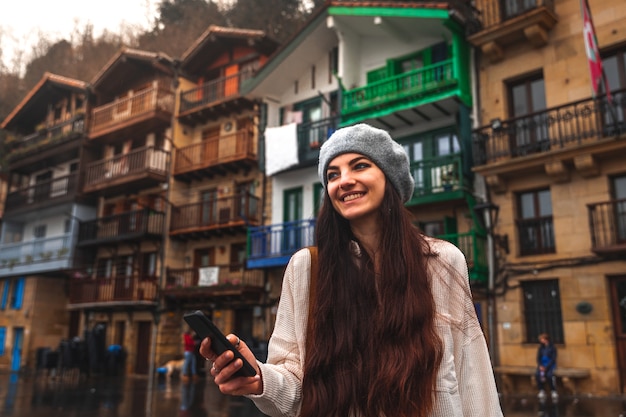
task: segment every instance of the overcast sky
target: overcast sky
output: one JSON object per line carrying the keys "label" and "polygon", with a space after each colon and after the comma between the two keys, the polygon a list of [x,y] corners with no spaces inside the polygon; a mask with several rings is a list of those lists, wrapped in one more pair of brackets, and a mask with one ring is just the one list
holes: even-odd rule
{"label": "overcast sky", "polygon": [[0,0],[0,45],[3,51],[2,62],[10,68],[11,59],[15,48],[19,48],[29,55],[33,46],[39,38],[39,33],[43,33],[53,42],[63,38],[67,38],[76,26],[83,28],[88,22],[94,26],[94,36],[99,36],[105,28],[114,33],[120,33],[123,26],[132,26],[144,29],[149,27],[156,15],[156,8],[160,0]]}

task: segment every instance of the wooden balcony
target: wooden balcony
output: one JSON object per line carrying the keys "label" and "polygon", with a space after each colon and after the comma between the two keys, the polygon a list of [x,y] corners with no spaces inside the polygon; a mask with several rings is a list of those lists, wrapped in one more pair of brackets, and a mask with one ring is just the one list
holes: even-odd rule
{"label": "wooden balcony", "polygon": [[419,160],[420,161],[411,161],[410,168],[415,180],[415,192],[408,204],[410,206],[459,199],[465,196],[464,191],[470,189],[470,180],[466,176],[461,153],[437,157]]}
{"label": "wooden balcony", "polygon": [[252,77],[254,72],[250,70],[209,81],[197,87],[180,93],[180,105],[178,117],[182,122],[193,125],[205,123],[209,120],[214,120],[220,117],[242,112],[245,109],[253,109],[253,102],[240,94],[242,83]]}
{"label": "wooden balcony", "polygon": [[248,227],[259,225],[261,218],[261,205],[258,197],[245,193],[243,194],[177,206],[173,206],[171,214],[170,236],[181,239],[200,239],[242,233],[246,233]]}
{"label": "wooden balcony", "polygon": [[75,245],[74,237],[68,233],[63,235],[37,239],[32,239],[25,241],[13,243],[6,243],[0,244],[0,277],[6,276],[35,274],[58,273],[59,271],[71,269],[73,267],[72,260],[73,248]]}
{"label": "wooden balcony", "polygon": [[87,306],[96,307],[100,306],[104,307],[118,304],[125,305],[133,304],[148,305],[152,305],[157,302],[158,290],[158,285],[157,278],[153,276],[124,276],[120,277],[98,278],[74,278],[69,281],[69,302],[70,306]]}
{"label": "wooden balcony", "polygon": [[225,175],[242,170],[248,171],[258,164],[257,149],[253,133],[247,130],[242,130],[237,132],[208,139],[176,150],[175,157],[174,175],[177,179],[185,181],[198,180],[206,177],[210,178],[216,175]]}
{"label": "wooden balcony", "polygon": [[[437,102],[458,91],[459,85],[459,76],[455,71],[454,59],[450,59],[435,64],[397,75],[353,89],[344,91],[342,95],[341,126],[347,126],[367,118],[374,118],[413,108],[428,103]],[[409,113],[403,117],[410,117]],[[446,106],[444,102],[439,105]]]}
{"label": "wooden balcony", "polygon": [[84,192],[89,193],[98,191],[106,195],[118,193],[130,187],[134,190],[144,188],[152,187],[166,181],[169,168],[170,152],[149,146],[133,150],[128,153],[104,160],[93,162],[86,167],[84,182]]}
{"label": "wooden balcony", "polygon": [[89,139],[105,139],[112,135],[128,135],[137,130],[147,131],[154,130],[171,125],[172,116],[174,108],[174,95],[171,91],[155,87],[137,93],[131,97],[113,101],[105,105],[94,108],[91,114],[91,127],[89,134]]}
{"label": "wooden balcony", "polygon": [[313,218],[271,225],[254,227],[250,228],[248,232],[248,257],[247,264],[248,268],[268,268],[282,266],[286,265],[293,254],[298,250],[304,247],[315,245],[315,231],[316,219]]}
{"label": "wooden balcony", "polygon": [[590,204],[587,205],[588,211],[589,224],[591,235],[591,250],[598,255],[609,256],[616,256],[622,259],[626,256],[626,199],[615,200]]}
{"label": "wooden balcony", "polygon": [[546,172],[556,180],[568,181],[570,165],[584,176],[596,175],[599,170],[597,158],[608,156],[625,147],[622,141],[615,141],[614,138],[626,133],[626,90],[620,90],[613,93],[612,102],[608,102],[606,96],[601,96],[597,99],[588,98],[524,116],[505,120],[495,119],[488,125],[475,130],[473,134],[473,142],[474,170],[484,175],[494,192],[504,192],[506,177],[529,172]]}
{"label": "wooden balcony", "polygon": [[26,210],[37,210],[51,205],[74,201],[77,193],[78,180],[76,172],[69,175],[37,183],[36,185],[7,193],[5,205],[5,214]]}
{"label": "wooden balcony", "polygon": [[481,13],[482,30],[468,37],[469,42],[480,49],[492,63],[503,59],[506,46],[521,42],[528,42],[537,48],[546,44],[548,40],[548,32],[554,27],[558,20],[554,5],[554,0],[476,0],[475,6]]}
{"label": "wooden balcony", "polygon": [[17,141],[7,142],[7,160],[10,164],[11,169],[18,169],[23,172],[33,172],[77,157],[84,130],[84,114],[79,114],[66,121],[42,128],[29,135],[21,137]]}
{"label": "wooden balcony", "polygon": [[264,291],[264,276],[263,271],[259,270],[246,269],[243,264],[231,264],[229,265],[218,265],[201,268],[167,269],[166,284],[162,291],[166,299],[174,300],[178,303],[193,304],[209,303],[235,305],[244,305],[248,303],[258,303]]}
{"label": "wooden balcony", "polygon": [[116,244],[120,242],[137,242],[145,240],[158,240],[163,238],[165,223],[165,213],[146,208],[141,210],[127,212],[99,218],[95,220],[80,222],[78,238],[78,245],[82,247],[96,245]]}

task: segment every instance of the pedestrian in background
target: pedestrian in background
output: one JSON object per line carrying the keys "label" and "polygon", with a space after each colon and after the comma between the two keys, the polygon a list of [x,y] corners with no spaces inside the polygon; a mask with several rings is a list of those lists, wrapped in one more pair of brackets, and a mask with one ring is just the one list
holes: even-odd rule
{"label": "pedestrian in background", "polygon": [[501,417],[502,413],[485,339],[477,319],[469,286],[468,270],[464,254],[451,243],[423,235],[415,226],[411,213],[404,206],[415,190],[407,153],[386,131],[364,124],[338,129],[320,148],[318,174],[326,192],[316,226],[318,273],[311,267],[316,253],[304,248],[293,255],[285,271],[274,331],[270,340],[267,364],[259,363],[242,341],[237,349],[257,367],[257,376],[248,378],[232,378],[233,373],[242,366],[229,352],[218,356],[211,350],[209,338],[202,341],[200,353],[214,362],[211,373],[223,393],[249,396],[261,411],[270,416],[381,417]]}
{"label": "pedestrian in background", "polygon": [[196,346],[195,341],[189,329],[184,332],[183,337],[184,358],[182,370],[181,372],[183,379],[191,377],[195,379],[197,374],[196,356],[195,352],[196,350]]}
{"label": "pedestrian in background", "polygon": [[554,375],[554,371],[556,367],[557,355],[557,350],[547,333],[543,333],[538,336],[539,344],[536,361],[537,362],[536,379],[539,399],[545,399],[546,397],[545,384],[548,383],[550,387],[552,399],[557,401],[558,397],[558,394],[556,386],[556,378]]}

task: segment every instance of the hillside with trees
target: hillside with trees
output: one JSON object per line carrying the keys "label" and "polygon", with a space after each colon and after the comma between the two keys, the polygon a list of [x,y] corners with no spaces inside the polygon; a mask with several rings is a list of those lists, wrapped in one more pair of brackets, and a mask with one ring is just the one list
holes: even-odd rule
{"label": "hillside with trees", "polygon": [[[19,54],[10,68],[0,62],[0,121],[4,119],[23,97],[41,78],[45,71],[89,82],[123,45],[144,50],[162,52],[174,57],[180,57],[189,46],[212,24],[231,27],[262,30],[279,42],[284,42],[303,24],[313,10],[323,4],[325,0],[238,0],[225,7],[222,2],[210,0],[162,0],[159,5],[157,17],[149,31],[133,32],[130,28],[123,33],[105,32],[98,37],[94,37],[92,25],[74,29],[69,38],[51,42],[41,35],[39,41],[30,54],[28,62],[23,63],[24,51]],[[3,56],[0,42],[0,58]],[[0,130],[0,141],[3,134]]]}

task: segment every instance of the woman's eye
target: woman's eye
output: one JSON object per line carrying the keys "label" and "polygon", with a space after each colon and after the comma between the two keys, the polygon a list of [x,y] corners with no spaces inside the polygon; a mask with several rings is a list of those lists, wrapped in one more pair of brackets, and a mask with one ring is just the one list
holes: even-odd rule
{"label": "woman's eye", "polygon": [[327,181],[330,181],[338,176],[339,175],[335,172],[330,172],[328,173],[327,174]]}
{"label": "woman's eye", "polygon": [[364,169],[369,167],[370,165],[368,163],[362,162],[356,163],[354,168],[358,170],[359,169]]}

